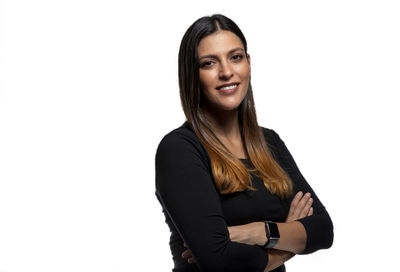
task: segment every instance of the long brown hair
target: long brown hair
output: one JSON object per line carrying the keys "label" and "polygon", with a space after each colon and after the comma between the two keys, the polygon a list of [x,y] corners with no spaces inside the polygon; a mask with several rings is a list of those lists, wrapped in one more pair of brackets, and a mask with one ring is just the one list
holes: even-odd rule
{"label": "long brown hair", "polygon": [[239,28],[231,19],[219,14],[215,15],[202,17],[191,25],[182,38],[179,53],[179,82],[181,102],[188,123],[206,149],[210,158],[214,179],[217,187],[221,194],[225,194],[242,191],[246,189],[255,190],[251,183],[251,172],[259,177],[270,192],[277,195],[282,199],[288,197],[292,194],[292,182],[289,177],[273,158],[268,148],[262,130],[258,125],[251,84],[250,83],[245,97],[238,108],[238,119],[241,135],[249,158],[255,169],[247,169],[245,165],[229,151],[214,133],[201,108],[204,98],[201,90],[199,76],[199,63],[197,51],[198,45],[201,39],[221,29],[230,31],[239,37],[243,44],[247,56],[247,41]]}

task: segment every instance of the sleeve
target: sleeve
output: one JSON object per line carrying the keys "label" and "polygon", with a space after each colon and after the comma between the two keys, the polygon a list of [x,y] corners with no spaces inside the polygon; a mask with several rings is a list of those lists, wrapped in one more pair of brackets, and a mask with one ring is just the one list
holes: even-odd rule
{"label": "sleeve", "polygon": [[200,150],[201,146],[192,139],[177,133],[165,136],[158,146],[156,154],[156,193],[161,203],[173,222],[179,233],[190,249],[201,271],[213,272],[218,271],[264,271],[268,261],[268,254],[260,247],[234,242],[229,239],[229,232],[223,215],[217,190],[210,172]]}
{"label": "sleeve", "polygon": [[283,141],[275,131],[273,131],[275,143],[278,150],[278,155],[280,158],[281,164],[292,180],[295,186],[295,194],[297,191],[310,192],[314,201],[313,202],[313,208],[314,210],[313,215],[297,220],[302,223],[306,231],[307,237],[305,250],[300,254],[307,254],[312,253],[320,249],[325,249],[331,247],[333,240],[333,225],[330,217],[324,206],[303,176],[297,166],[292,156]]}

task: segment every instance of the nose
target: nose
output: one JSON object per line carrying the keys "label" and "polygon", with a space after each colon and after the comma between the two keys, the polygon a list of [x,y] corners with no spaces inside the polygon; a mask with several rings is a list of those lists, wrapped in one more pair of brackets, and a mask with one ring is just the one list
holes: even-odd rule
{"label": "nose", "polygon": [[230,79],[233,75],[232,67],[231,67],[227,61],[222,61],[220,64],[219,77],[222,79]]}

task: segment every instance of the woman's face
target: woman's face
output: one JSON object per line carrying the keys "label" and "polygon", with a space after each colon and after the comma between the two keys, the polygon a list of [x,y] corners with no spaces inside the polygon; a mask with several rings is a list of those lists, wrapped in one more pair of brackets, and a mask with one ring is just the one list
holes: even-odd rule
{"label": "woman's face", "polygon": [[229,31],[222,30],[214,33],[203,38],[198,45],[198,52],[200,68],[199,69],[199,74],[201,86],[207,105],[221,110],[233,110],[238,107],[246,95],[248,89],[250,76],[250,57],[245,53],[243,45],[239,37]]}

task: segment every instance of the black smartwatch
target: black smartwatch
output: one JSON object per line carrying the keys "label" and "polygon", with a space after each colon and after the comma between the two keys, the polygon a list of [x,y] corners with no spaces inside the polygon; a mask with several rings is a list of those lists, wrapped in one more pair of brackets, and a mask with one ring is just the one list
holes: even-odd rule
{"label": "black smartwatch", "polygon": [[273,222],[269,221],[264,221],[265,225],[266,233],[268,240],[264,246],[264,248],[273,248],[279,240],[280,236],[277,224]]}

